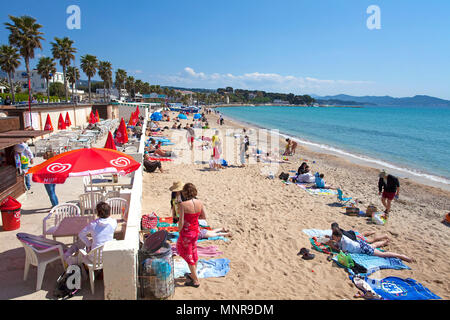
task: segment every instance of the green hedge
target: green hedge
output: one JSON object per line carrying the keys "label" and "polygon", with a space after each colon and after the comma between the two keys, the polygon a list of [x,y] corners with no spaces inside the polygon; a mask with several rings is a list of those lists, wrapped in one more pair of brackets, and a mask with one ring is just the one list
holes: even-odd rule
{"label": "green hedge", "polygon": [[[24,93],[16,93],[15,96],[15,101],[18,102],[28,101],[28,99],[29,95]],[[47,98],[47,96],[41,93],[38,93],[34,95],[38,101],[46,100]],[[12,100],[12,95],[9,93],[0,93],[0,97],[4,100],[8,95]],[[50,102],[55,101],[62,98],[60,98],[56,96],[50,96]]]}

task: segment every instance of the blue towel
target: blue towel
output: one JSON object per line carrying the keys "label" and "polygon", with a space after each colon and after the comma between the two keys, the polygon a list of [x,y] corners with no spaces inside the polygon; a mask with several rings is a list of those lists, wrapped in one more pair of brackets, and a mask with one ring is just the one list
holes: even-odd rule
{"label": "blue towel", "polygon": [[376,293],[382,297],[386,300],[421,300],[442,299],[440,297],[430,291],[430,290],[411,278],[404,279],[396,277],[388,277],[381,280],[372,279],[365,277],[364,279]]}
{"label": "blue towel", "polygon": [[[351,253],[350,255],[354,262],[366,268],[367,269],[367,273],[359,275],[369,275],[379,270],[384,269],[393,269],[397,270],[406,269],[412,269],[404,264],[400,259],[396,258],[386,258],[368,255],[366,254],[357,254]],[[347,270],[351,275],[355,274],[352,269],[347,268]],[[332,259],[339,265],[340,265],[337,260],[337,255]]]}
{"label": "blue towel", "polygon": [[[208,260],[200,259],[197,265],[197,274],[199,278],[223,277],[229,272],[230,268],[229,264],[230,260],[226,258],[221,258],[219,259],[212,259]],[[181,259],[174,260],[174,278],[179,278],[184,277],[184,273],[190,273],[189,267],[185,261]]]}
{"label": "blue towel", "polygon": [[[217,236],[219,237],[213,237],[205,239],[200,239],[196,242],[208,241],[213,240],[218,240],[229,241],[228,239],[222,236]],[[177,242],[179,236],[179,232],[172,232],[173,237],[170,238],[170,241],[173,242]]]}

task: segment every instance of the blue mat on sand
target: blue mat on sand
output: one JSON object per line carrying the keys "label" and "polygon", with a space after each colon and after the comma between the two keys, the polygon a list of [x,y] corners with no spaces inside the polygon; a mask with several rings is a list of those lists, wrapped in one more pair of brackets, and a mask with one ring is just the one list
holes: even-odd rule
{"label": "blue mat on sand", "polygon": [[[231,260],[224,258],[218,259],[211,259],[207,260],[201,259],[198,261],[197,268],[197,273],[199,278],[223,277],[229,272],[230,268],[229,264]],[[190,273],[189,267],[185,261],[181,259],[174,260],[174,278],[179,278],[184,277],[184,273]]]}
{"label": "blue mat on sand", "polygon": [[365,276],[364,281],[369,284],[372,289],[385,300],[429,300],[440,299],[442,298],[433,293],[427,288],[413,279],[410,278],[404,279],[396,277],[388,277],[381,280],[371,279]]}
{"label": "blue mat on sand", "polygon": [[[205,239],[201,239],[196,242],[199,242],[214,240],[218,240],[229,241],[228,239],[222,236],[217,236],[219,237],[213,237]],[[172,237],[169,240],[172,242],[177,242],[179,235],[179,233],[177,232],[171,232]]]}
{"label": "blue mat on sand", "polygon": [[[396,258],[387,258],[372,256],[365,254],[355,254],[351,253],[351,258],[358,264],[366,268],[368,273],[359,275],[369,275],[379,270],[384,269],[393,269],[397,270],[406,269],[412,269],[404,264],[400,259]],[[347,268],[347,270],[351,275],[355,274],[352,269]],[[333,259],[338,265],[343,266],[339,264],[337,260],[337,255]]]}

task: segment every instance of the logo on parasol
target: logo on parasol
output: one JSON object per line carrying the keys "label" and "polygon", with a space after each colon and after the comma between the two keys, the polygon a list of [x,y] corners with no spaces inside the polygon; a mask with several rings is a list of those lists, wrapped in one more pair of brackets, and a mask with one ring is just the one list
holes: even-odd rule
{"label": "logo on parasol", "polygon": [[110,162],[113,166],[120,167],[125,167],[131,164],[130,160],[124,157],[120,157],[118,158],[110,161]]}
{"label": "logo on parasol", "polygon": [[51,173],[62,173],[67,171],[73,166],[70,164],[66,164],[56,163],[52,163],[54,164],[50,164],[47,168],[47,171]]}

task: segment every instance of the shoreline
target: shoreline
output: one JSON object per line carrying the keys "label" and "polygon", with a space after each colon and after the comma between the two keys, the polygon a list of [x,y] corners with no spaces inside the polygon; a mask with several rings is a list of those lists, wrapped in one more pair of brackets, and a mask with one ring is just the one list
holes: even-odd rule
{"label": "shoreline", "polygon": [[[400,178],[409,180],[419,184],[440,189],[444,191],[450,192],[450,183],[443,182],[442,180],[448,181],[446,178],[438,176],[434,176],[426,172],[414,172],[412,168],[403,168],[400,166],[381,159],[372,158],[362,154],[361,155],[352,153],[329,145],[325,145],[311,141],[303,140],[299,137],[285,133],[278,129],[274,129],[279,131],[280,139],[284,142],[287,137],[294,140],[307,151],[320,154],[326,154],[335,156],[351,162],[355,164],[378,170],[385,169]],[[244,120],[231,117],[222,113],[225,120],[235,123],[241,127],[251,127],[256,129],[273,130]]]}
{"label": "shoreline", "polygon": [[207,108],[211,108],[213,109],[225,107],[298,107],[309,108],[313,107],[326,108],[363,108],[363,106],[361,105],[354,106],[350,105],[325,105],[313,106],[297,105],[287,104],[289,105],[269,104],[228,104],[224,105],[211,105],[207,106]]}

